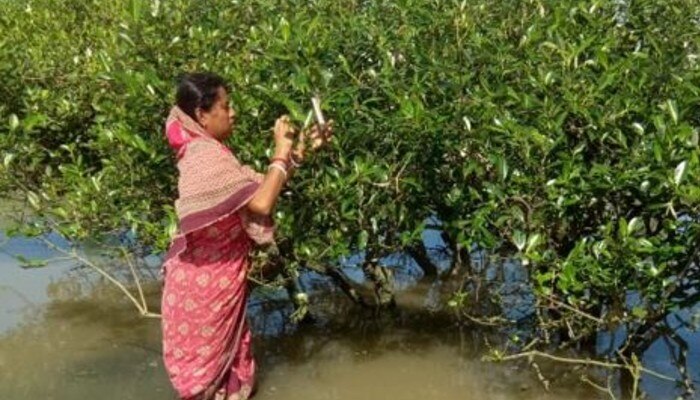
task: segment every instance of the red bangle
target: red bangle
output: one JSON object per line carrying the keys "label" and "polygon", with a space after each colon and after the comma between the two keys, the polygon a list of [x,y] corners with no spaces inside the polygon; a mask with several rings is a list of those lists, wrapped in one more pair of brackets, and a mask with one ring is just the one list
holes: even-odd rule
{"label": "red bangle", "polygon": [[271,162],[275,162],[276,161],[281,162],[284,164],[285,168],[288,168],[289,166],[289,162],[287,158],[277,157],[273,157],[272,159],[271,157]]}

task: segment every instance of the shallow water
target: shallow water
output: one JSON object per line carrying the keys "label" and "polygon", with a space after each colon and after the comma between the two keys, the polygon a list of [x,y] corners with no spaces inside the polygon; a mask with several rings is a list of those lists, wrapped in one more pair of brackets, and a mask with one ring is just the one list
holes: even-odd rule
{"label": "shallow water", "polygon": [[[260,384],[259,399],[366,399],[371,398],[406,399],[539,399],[590,398],[586,392],[543,396],[538,382],[511,365],[482,364],[469,348],[460,348],[452,334],[443,336],[410,327],[388,327],[326,324],[298,328],[291,334],[256,341],[256,356],[260,363]],[[172,399],[173,395],[163,369],[160,351],[159,321],[139,318],[109,287],[101,287],[81,301],[51,299],[38,314],[28,313],[21,324],[5,332],[0,339],[0,399]]]}
{"label": "shallow water", "polygon": [[[469,328],[458,328],[444,315],[431,311],[429,287],[407,285],[407,289],[398,296],[399,311],[378,317],[356,310],[340,295],[313,296],[316,322],[296,326],[288,321],[289,307],[281,293],[253,296],[249,304],[249,314],[256,337],[256,358],[259,363],[259,399],[331,399],[335,400],[372,399],[588,399],[606,397],[578,380],[577,374],[556,366],[541,364],[548,378],[554,379],[552,392],[545,392],[532,370],[517,364],[494,364],[481,361],[486,341],[498,346],[489,333]],[[140,318],[133,307],[112,286],[98,282],[92,273],[65,261],[42,269],[22,270],[8,254],[51,256],[38,241],[19,238],[8,241],[0,255],[0,399],[173,399],[173,393],[164,371],[161,359],[159,320]],[[675,398],[673,384],[646,377],[643,386],[656,399]],[[654,345],[644,358],[646,364],[669,372],[668,349]],[[681,332],[691,345],[691,369],[697,378],[700,343],[700,335],[689,330]],[[150,305],[157,305],[160,287],[156,282],[146,287]],[[306,285],[323,284],[310,276]]]}

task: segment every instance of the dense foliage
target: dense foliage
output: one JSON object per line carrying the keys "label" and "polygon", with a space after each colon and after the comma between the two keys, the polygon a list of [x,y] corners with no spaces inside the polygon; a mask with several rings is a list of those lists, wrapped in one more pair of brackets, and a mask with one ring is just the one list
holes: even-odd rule
{"label": "dense foliage", "polygon": [[[37,210],[34,224],[23,227],[36,233],[52,228],[75,240],[132,232],[141,245],[163,250],[174,228],[172,205],[176,180],[173,158],[162,136],[162,123],[171,104],[175,79],[182,71],[213,70],[230,81],[239,124],[230,144],[241,159],[263,169],[275,117],[288,111],[301,123],[310,107],[309,96],[320,92],[328,115],[337,120],[337,137],[332,149],[308,162],[292,184],[278,211],[281,255],[291,269],[304,265],[338,277],[335,264],[340,256],[365,251],[365,271],[376,283],[379,302],[391,303],[390,270],[376,264],[379,257],[399,251],[413,254],[428,274],[436,271],[420,237],[429,220],[440,226],[456,268],[466,267],[470,248],[517,256],[527,265],[542,317],[554,326],[564,320],[584,338],[608,323],[627,322],[642,335],[673,308],[697,301],[700,272],[697,262],[700,239],[700,166],[698,143],[700,120],[700,3],[690,0],[588,1],[571,0],[375,1],[244,2],[212,0],[192,1],[0,0],[4,12],[0,16],[0,150],[2,154],[0,185],[7,195],[22,196]],[[633,310],[624,310],[629,292],[643,299]],[[460,296],[460,305],[467,306],[470,296]]]}

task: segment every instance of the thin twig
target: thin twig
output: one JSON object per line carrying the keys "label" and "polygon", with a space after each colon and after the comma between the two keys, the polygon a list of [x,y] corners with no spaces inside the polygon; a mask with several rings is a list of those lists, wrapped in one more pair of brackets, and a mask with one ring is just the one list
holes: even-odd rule
{"label": "thin twig", "polygon": [[[689,373],[687,360],[688,346],[687,342],[675,331],[668,327],[665,335],[662,337],[667,346],[674,363],[677,367],[682,378],[682,382],[685,393],[684,394],[689,397],[692,397],[695,392],[693,380]],[[678,355],[676,355],[674,347],[670,340],[672,340],[678,345]]]}
{"label": "thin twig", "polygon": [[536,374],[545,391],[548,392],[550,391],[550,382],[544,376],[539,366],[534,360],[530,359],[530,366],[532,367]]}
{"label": "thin twig", "polygon": [[497,326],[501,326],[513,322],[499,316],[495,316],[487,318],[482,318],[471,315],[463,311],[461,311],[459,315],[464,317],[471,321],[471,322],[475,323],[479,325],[491,327]]}
{"label": "thin twig", "polygon": [[274,288],[274,289],[278,288],[289,280],[288,278],[283,279],[280,283],[280,281],[276,281],[275,284],[271,284],[258,279],[248,274],[247,279],[249,281],[260,286],[268,288]]}
{"label": "thin twig", "polygon": [[128,253],[125,248],[121,247],[120,249],[126,261],[129,266],[141,300],[142,304],[143,310],[142,314],[148,313],[148,308],[147,304],[142,288],[140,280],[136,272],[136,269]]}
{"label": "thin twig", "polygon": [[640,373],[642,368],[639,361],[633,353],[632,358],[632,366],[627,368],[633,376],[632,400],[637,400],[638,396],[639,389]]}
{"label": "thin twig", "polygon": [[120,282],[105,270],[89,260],[81,256],[74,250],[68,251],[56,245],[47,239],[42,237],[41,239],[48,247],[65,255],[70,256],[93,269],[108,280],[123,292],[134,305],[142,316],[152,316],[154,315],[143,308],[143,307],[128,289]]}
{"label": "thin twig", "polygon": [[523,347],[522,351],[527,351],[534,346],[540,342],[540,339],[538,338],[534,338],[532,341],[525,346]]}
{"label": "thin twig", "polygon": [[563,302],[562,302],[551,296],[548,296],[547,299],[552,302],[561,307],[566,309],[595,322],[599,325],[603,325],[604,321],[601,319],[584,312],[577,308]]}
{"label": "thin twig", "polygon": [[[531,351],[500,357],[496,361],[510,361],[524,358],[539,357],[563,363],[581,365],[595,366],[612,369],[625,369],[630,370],[634,368],[627,365],[588,359],[580,359],[561,357],[535,350]],[[667,381],[676,382],[676,379],[673,378],[643,367],[638,367],[638,370],[647,374]]]}
{"label": "thin twig", "polygon": [[584,376],[581,377],[581,380],[586,383],[598,390],[604,393],[608,394],[611,400],[616,400],[617,398],[612,391],[611,386],[610,378],[608,375],[608,386],[606,387],[601,386],[597,384],[584,375]]}
{"label": "thin twig", "polygon": [[400,178],[406,168],[410,162],[411,160],[410,156],[409,159],[405,161],[403,165],[400,169],[396,175],[395,180],[395,184],[396,192],[398,193],[402,192],[400,190]]}

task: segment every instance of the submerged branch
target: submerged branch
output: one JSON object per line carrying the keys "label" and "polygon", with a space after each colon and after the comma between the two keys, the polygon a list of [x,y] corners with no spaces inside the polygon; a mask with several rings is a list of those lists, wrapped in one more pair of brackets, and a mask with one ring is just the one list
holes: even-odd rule
{"label": "submerged branch", "polygon": [[672,382],[676,382],[676,379],[649,369],[639,366],[588,359],[581,359],[556,356],[536,350],[529,351],[505,356],[496,356],[492,357],[492,361],[510,361],[522,359],[530,359],[536,357],[538,357],[566,364],[581,365],[600,367],[610,369],[629,370],[638,369],[639,371],[655,377],[661,379]]}
{"label": "submerged branch", "polygon": [[128,264],[139,294],[141,302],[143,306],[145,311],[148,312],[146,299],[143,292],[141,284],[140,279],[136,271],[136,269],[126,249],[122,248],[121,249],[123,256]]}
{"label": "submerged branch", "polygon": [[664,291],[662,297],[662,301],[667,299],[671,297],[679,288],[684,280],[690,272],[692,268],[697,262],[698,256],[700,256],[700,234],[698,234],[696,239],[696,243],[694,249],[690,252],[687,260],[686,261],[685,265],[677,277],[675,281],[668,286]]}
{"label": "submerged branch", "polygon": [[547,299],[548,300],[556,305],[575,313],[581,316],[594,322],[599,325],[603,325],[604,321],[601,319],[591,315],[583,311],[564,302],[558,300],[552,296],[548,296]]}
{"label": "submerged branch", "polygon": [[337,268],[307,263],[303,265],[311,270],[330,277],[334,282],[343,292],[343,293],[355,303],[364,307],[368,307],[368,302],[364,299],[348,276],[341,270]]}
{"label": "submerged branch", "polygon": [[584,375],[581,378],[582,381],[588,384],[592,387],[608,395],[611,400],[616,400],[616,397],[612,390],[611,378],[609,376],[608,379],[607,386],[605,387],[599,385],[591,380],[591,379]]}
{"label": "submerged branch", "polygon": [[[674,330],[667,326],[663,338],[664,341],[667,346],[672,359],[678,370],[682,378],[682,385],[684,392],[684,396],[691,397],[695,394],[694,382],[688,368],[688,357],[689,347],[687,342]],[[678,346],[678,354],[676,354],[673,344],[672,341]]]}
{"label": "submerged branch", "polygon": [[423,241],[421,241],[413,246],[408,247],[406,250],[409,255],[414,259],[423,272],[426,277],[436,277],[438,274],[438,270],[437,266],[433,263],[428,254],[427,250]]}
{"label": "submerged branch", "polygon": [[[73,249],[69,251],[55,244],[46,238],[42,237],[41,239],[49,248],[76,260],[85,265],[91,268],[97,272],[118,288],[132,303],[137,309],[141,316],[151,318],[160,318],[160,314],[149,312],[144,296],[141,303],[126,287],[126,286],[109,273],[103,268],[81,255]],[[136,281],[140,294],[141,292],[140,281]]]}

